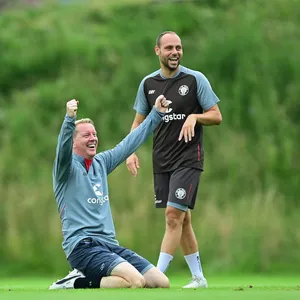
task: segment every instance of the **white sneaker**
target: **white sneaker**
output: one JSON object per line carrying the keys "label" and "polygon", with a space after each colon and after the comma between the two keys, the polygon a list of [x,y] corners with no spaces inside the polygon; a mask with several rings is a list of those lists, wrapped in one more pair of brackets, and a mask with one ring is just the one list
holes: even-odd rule
{"label": "white sneaker", "polygon": [[70,289],[74,288],[74,283],[76,279],[85,277],[83,273],[76,269],[72,270],[74,271],[69,272],[69,274],[65,277],[62,279],[58,280],[52,284],[49,288],[49,290],[60,289]]}
{"label": "white sneaker", "polygon": [[182,287],[185,288],[195,288],[193,289],[200,288],[208,288],[208,284],[206,278],[202,279],[199,277],[194,275],[190,283]]}

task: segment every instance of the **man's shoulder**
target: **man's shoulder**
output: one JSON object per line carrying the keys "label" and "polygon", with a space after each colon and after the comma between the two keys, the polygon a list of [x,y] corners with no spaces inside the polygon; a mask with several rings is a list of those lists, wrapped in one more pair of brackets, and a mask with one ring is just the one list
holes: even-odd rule
{"label": "man's shoulder", "polygon": [[155,77],[160,75],[160,69],[157,70],[147,75],[142,79],[142,83],[144,83],[147,79]]}
{"label": "man's shoulder", "polygon": [[180,68],[180,73],[182,73],[192,75],[198,79],[198,80],[205,79],[206,79],[206,76],[200,71],[192,69],[186,67],[181,65]]}
{"label": "man's shoulder", "polygon": [[107,159],[110,159],[111,155],[113,152],[115,148],[110,148],[97,153],[94,157],[94,161],[98,168],[103,169],[103,168],[105,169],[106,167]]}
{"label": "man's shoulder", "polygon": [[99,152],[94,156],[93,161],[98,167],[103,167],[105,165],[104,162],[106,155],[113,149],[108,149],[104,150],[100,152]]}

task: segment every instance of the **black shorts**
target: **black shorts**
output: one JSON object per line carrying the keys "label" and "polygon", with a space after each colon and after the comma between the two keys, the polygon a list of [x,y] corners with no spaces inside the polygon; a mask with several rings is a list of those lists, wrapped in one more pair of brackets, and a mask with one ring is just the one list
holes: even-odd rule
{"label": "black shorts", "polygon": [[195,205],[200,177],[202,171],[197,169],[184,167],[181,167],[173,171],[162,173],[154,173],[154,180],[155,200],[156,208],[165,208],[168,202],[176,203],[177,204],[186,206],[191,209],[193,209]]}
{"label": "black shorts", "polygon": [[78,243],[68,258],[69,263],[73,269],[75,268],[84,273],[86,277],[101,278],[110,275],[112,270],[119,264],[123,262],[128,262],[138,270],[142,275],[154,266],[150,262],[130,249],[122,247],[123,246],[110,244],[91,238],[85,238]]}

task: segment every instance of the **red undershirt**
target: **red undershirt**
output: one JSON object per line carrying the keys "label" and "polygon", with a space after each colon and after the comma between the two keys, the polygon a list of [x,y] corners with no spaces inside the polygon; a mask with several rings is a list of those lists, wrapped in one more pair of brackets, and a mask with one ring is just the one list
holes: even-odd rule
{"label": "red undershirt", "polygon": [[92,160],[86,159],[84,159],[85,163],[85,166],[88,173],[89,169],[89,168],[92,163]]}

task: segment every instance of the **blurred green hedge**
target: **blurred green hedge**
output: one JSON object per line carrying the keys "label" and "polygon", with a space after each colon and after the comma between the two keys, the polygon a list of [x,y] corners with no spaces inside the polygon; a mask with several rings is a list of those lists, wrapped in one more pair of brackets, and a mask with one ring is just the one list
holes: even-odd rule
{"label": "blurred green hedge", "polygon": [[[4,266],[1,272],[64,273],[68,267],[61,246],[60,223],[52,190],[51,172],[58,132],[65,113],[65,102],[73,98],[80,100],[79,117],[89,116],[95,121],[100,137],[100,151],[112,147],[129,132],[134,115],[132,108],[138,86],[143,77],[158,68],[158,61],[153,50],[156,37],[161,31],[174,30],[181,36],[184,48],[183,65],[201,71],[207,76],[219,98],[224,121],[220,127],[205,128],[206,163],[193,220],[201,249],[204,267],[210,272],[263,272],[296,270],[300,262],[299,248],[300,242],[298,215],[299,203],[299,176],[300,166],[299,151],[300,109],[299,102],[300,84],[300,41],[298,36],[300,21],[300,2],[296,0],[287,2],[283,0],[263,1],[216,0],[172,3],[151,2],[140,4],[120,4],[106,6],[96,2],[88,4],[44,6],[4,12],[0,16],[0,120],[1,138],[0,191],[1,195],[0,224],[2,235],[0,263]],[[164,227],[163,211],[154,209],[151,157],[151,139],[138,151],[141,161],[140,175],[136,178],[130,177],[123,163],[110,177],[110,200],[114,214],[118,238],[123,245],[133,248],[156,263]],[[170,271],[186,267],[179,252]]]}

